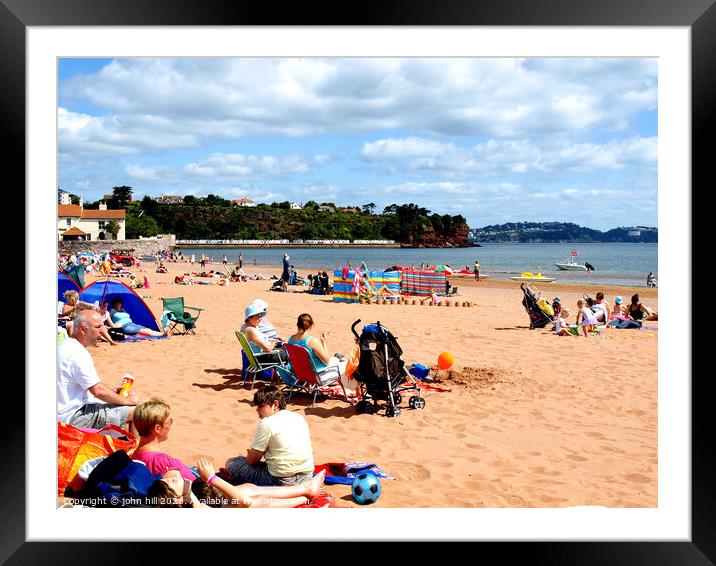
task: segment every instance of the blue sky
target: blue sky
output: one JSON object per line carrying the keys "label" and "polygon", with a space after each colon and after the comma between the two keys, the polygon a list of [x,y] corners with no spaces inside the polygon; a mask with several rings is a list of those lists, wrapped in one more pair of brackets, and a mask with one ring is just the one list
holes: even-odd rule
{"label": "blue sky", "polygon": [[230,199],[248,196],[259,202],[316,200],[344,205],[376,204],[378,211],[389,204],[411,202],[441,214],[463,214],[471,227],[518,221],[563,221],[604,230],[619,226],[657,225],[657,61],[644,58],[214,58],[59,59],[59,188],[95,201],[118,185],[131,185],[135,198],[165,194],[206,196],[211,193]]}

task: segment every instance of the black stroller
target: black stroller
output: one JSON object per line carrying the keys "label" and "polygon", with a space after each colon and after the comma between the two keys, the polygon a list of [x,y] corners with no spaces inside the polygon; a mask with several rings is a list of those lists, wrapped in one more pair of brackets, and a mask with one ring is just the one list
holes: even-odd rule
{"label": "black stroller", "polygon": [[[524,296],[522,302],[530,318],[530,329],[543,328],[549,324],[555,324],[554,316],[551,311],[551,306],[541,296],[538,290],[531,284],[522,283],[521,286]],[[539,305],[543,302],[543,306]]]}
{"label": "black stroller", "polygon": [[405,367],[405,363],[401,358],[402,350],[394,336],[378,322],[363,327],[362,334],[358,335],[354,328],[361,322],[360,319],[354,322],[351,329],[359,342],[360,352],[358,367],[353,376],[358,382],[363,399],[355,406],[359,414],[372,414],[378,411],[378,400],[387,401],[385,414],[389,417],[399,417],[401,413],[400,404],[402,400],[401,392],[414,391],[418,394],[409,397],[409,407],[415,409],[424,409],[425,403],[418,385],[409,380],[409,374]]}

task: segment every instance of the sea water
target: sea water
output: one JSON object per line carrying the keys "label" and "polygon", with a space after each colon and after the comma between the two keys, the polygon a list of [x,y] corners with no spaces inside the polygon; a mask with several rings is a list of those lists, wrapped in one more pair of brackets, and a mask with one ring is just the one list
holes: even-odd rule
{"label": "sea water", "polygon": [[[202,252],[216,262],[221,262],[225,253],[230,266],[238,262],[239,253],[243,254],[243,268],[250,268],[255,260],[258,265],[276,265],[276,275],[280,275],[283,252],[289,253],[291,262],[301,276],[307,274],[309,268],[329,271],[350,261],[353,266],[359,266],[363,260],[371,270],[379,270],[395,265],[418,268],[422,262],[428,265],[447,264],[456,271],[466,267],[471,270],[476,259],[481,263],[481,274],[489,275],[491,279],[505,279],[526,272],[539,273],[565,283],[585,283],[645,287],[649,271],[658,276],[658,243],[582,243],[578,244],[530,243],[497,243],[468,248],[292,248],[284,250],[279,248],[180,248],[185,259],[194,253],[198,262]],[[577,250],[578,255],[574,259],[579,263],[589,262],[595,269],[592,273],[559,270],[553,263],[570,258],[572,250]]]}

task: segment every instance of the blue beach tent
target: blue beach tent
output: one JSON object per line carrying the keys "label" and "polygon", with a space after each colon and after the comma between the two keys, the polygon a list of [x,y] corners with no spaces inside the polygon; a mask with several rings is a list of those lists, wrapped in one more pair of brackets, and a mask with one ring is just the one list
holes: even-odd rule
{"label": "blue beach tent", "polygon": [[96,281],[85,287],[80,294],[80,300],[92,304],[96,303],[101,306],[103,299],[108,302],[108,309],[111,309],[114,298],[119,296],[122,300],[125,312],[129,314],[133,322],[156,331],[161,331],[160,327],[151,310],[139,295],[131,288],[125,284],[119,281],[108,281]]}
{"label": "blue beach tent", "polygon": [[78,295],[81,291],[81,288],[77,285],[73,279],[69,277],[62,271],[58,271],[58,301],[65,302],[64,293],[69,290],[74,290],[78,292]]}

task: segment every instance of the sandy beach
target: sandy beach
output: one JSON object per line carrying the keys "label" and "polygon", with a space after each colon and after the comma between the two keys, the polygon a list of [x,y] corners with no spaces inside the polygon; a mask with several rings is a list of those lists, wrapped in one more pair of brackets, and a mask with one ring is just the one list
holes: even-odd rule
{"label": "sandy beach", "polygon": [[[315,463],[363,461],[377,464],[397,481],[385,480],[377,507],[560,507],[590,505],[614,507],[657,507],[657,330],[606,330],[601,336],[557,337],[547,329],[530,330],[518,282],[453,278],[451,283],[459,287],[459,300],[475,303],[472,307],[401,305],[334,304],[331,297],[268,291],[272,281],[188,286],[173,284],[175,275],[192,271],[188,263],[167,263],[169,274],[156,274],[153,262],[141,262],[152,287],[137,290],[159,319],[163,297],[183,296],[187,305],[203,308],[195,335],[90,348],[100,375],[108,385],[118,385],[125,371],[134,375],[139,397],[159,396],[171,405],[174,424],[164,450],[193,466],[202,455],[221,467],[228,457],[244,454],[253,436],[258,416],[251,405],[252,391],[241,380],[241,349],[233,332],[241,327],[245,305],[258,297],[269,303],[268,317],[284,339],[294,332],[297,315],[310,312],[316,323],[315,334],[326,331],[329,350],[348,354],[352,345],[351,323],[360,318],[365,324],[379,320],[398,338],[406,362],[434,365],[440,352],[451,351],[456,365],[434,385],[450,391],[426,390],[424,410],[404,409],[400,418],[359,414],[344,401],[320,399],[313,408],[307,395],[296,395],[287,409],[304,414],[312,434]],[[618,294],[626,301],[637,291],[645,305],[658,311],[657,289],[551,284],[536,285],[550,301],[556,295],[575,314],[577,298],[603,290],[610,305]],[[348,485],[331,485],[327,490],[344,506],[355,506]],[[247,273],[280,274],[280,267],[246,267]],[[615,365],[627,365],[630,371],[614,371]],[[97,279],[88,273],[86,283]],[[206,269],[221,269],[220,263]]]}

